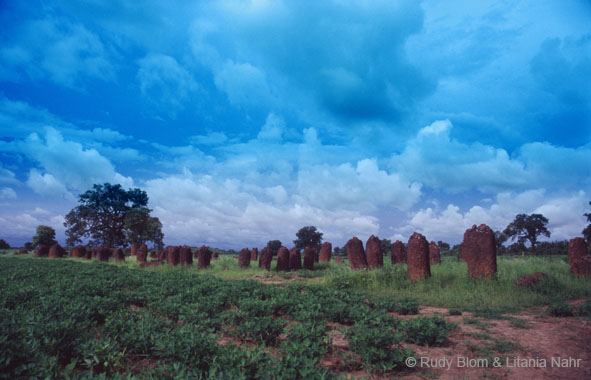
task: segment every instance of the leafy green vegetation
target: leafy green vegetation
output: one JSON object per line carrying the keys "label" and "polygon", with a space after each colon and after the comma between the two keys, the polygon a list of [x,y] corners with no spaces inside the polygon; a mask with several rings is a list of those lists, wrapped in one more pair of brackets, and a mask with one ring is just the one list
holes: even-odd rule
{"label": "leafy green vegetation", "polygon": [[[192,270],[148,271],[130,269],[125,266],[67,260],[26,259],[4,256],[0,268],[0,378],[42,377],[57,378],[123,378],[136,375],[145,378],[337,378],[335,374],[319,365],[331,342],[328,324],[337,322],[345,329],[351,350],[351,360],[371,371],[391,371],[404,366],[404,360],[413,353],[400,344],[409,333],[406,323],[394,317],[388,310],[399,304],[410,304],[417,301],[407,299],[387,305],[382,297],[303,284],[266,285],[250,280],[228,281],[209,276],[195,276]],[[423,332],[419,325],[416,334],[433,335],[434,331]]]}

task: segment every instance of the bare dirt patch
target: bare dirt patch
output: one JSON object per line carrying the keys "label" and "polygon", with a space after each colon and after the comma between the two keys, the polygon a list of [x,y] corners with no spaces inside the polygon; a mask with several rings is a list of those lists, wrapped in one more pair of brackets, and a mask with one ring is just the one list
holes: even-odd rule
{"label": "bare dirt patch", "polygon": [[[515,314],[505,314],[502,319],[483,319],[464,312],[461,316],[448,316],[446,308],[420,307],[420,315],[433,315],[437,313],[450,322],[458,323],[458,328],[451,333],[448,344],[444,347],[425,347],[413,345],[404,345],[414,350],[419,361],[415,371],[404,377],[411,379],[434,378],[443,379],[482,378],[507,379],[591,379],[591,322],[577,317],[557,318],[547,315],[544,307],[534,307]],[[420,364],[421,357],[437,361]],[[471,365],[466,365],[469,359],[473,359]],[[495,367],[495,357],[500,359]],[[578,299],[574,304],[582,303]]]}

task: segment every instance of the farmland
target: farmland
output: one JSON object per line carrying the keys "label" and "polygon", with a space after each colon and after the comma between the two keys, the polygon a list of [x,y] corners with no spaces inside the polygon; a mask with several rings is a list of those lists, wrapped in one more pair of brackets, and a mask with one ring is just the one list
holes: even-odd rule
{"label": "farmland", "polygon": [[[53,378],[198,378],[243,379],[254,378],[301,379],[426,377],[461,378],[532,376],[531,368],[477,367],[468,369],[408,368],[406,358],[436,357],[452,359],[459,356],[491,360],[496,358],[568,356],[582,359],[581,368],[547,368],[533,373],[539,378],[584,378],[589,372],[590,332],[589,325],[591,280],[571,276],[564,257],[538,258],[500,258],[497,279],[476,281],[467,276],[465,265],[454,258],[444,258],[442,264],[433,267],[433,277],[420,283],[410,283],[405,274],[405,265],[388,265],[376,270],[351,271],[345,263],[321,263],[312,271],[285,272],[265,271],[258,268],[239,269],[235,258],[222,256],[206,269],[161,266],[141,269],[132,257],[121,263],[98,263],[94,260],[33,258],[29,255],[0,255],[0,378],[48,377]],[[516,288],[513,284],[518,277],[534,271],[542,271],[553,275],[536,287]],[[549,314],[552,309],[557,316],[565,307],[575,316],[560,319]],[[563,352],[548,351],[562,346]]]}

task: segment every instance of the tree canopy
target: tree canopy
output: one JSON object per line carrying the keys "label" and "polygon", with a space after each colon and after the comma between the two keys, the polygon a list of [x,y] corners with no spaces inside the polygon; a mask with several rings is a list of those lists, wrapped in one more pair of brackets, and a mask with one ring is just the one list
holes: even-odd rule
{"label": "tree canopy", "polygon": [[0,239],[0,249],[9,249],[11,248],[9,244],[3,239]]}
{"label": "tree canopy", "polygon": [[273,257],[274,256],[276,256],[280,247],[282,246],[282,242],[278,240],[270,240],[272,241],[268,241],[267,246],[268,247],[271,249]]}
{"label": "tree canopy", "polygon": [[[591,244],[591,213],[586,213],[583,215],[587,218],[587,222],[590,223],[583,229],[582,233],[587,243],[587,244]],[[591,201],[589,203],[591,206]]]}
{"label": "tree canopy", "polygon": [[55,236],[56,233],[54,228],[44,225],[39,225],[36,229],[36,235],[32,238],[33,244],[33,249],[40,245],[52,245],[56,243]]}
{"label": "tree canopy", "polygon": [[321,245],[323,233],[318,231],[315,226],[307,226],[301,228],[296,234],[297,239],[293,241],[294,245],[299,249],[303,249],[306,247],[317,248],[315,249],[319,250]]}
{"label": "tree canopy", "polygon": [[104,184],[95,184],[92,189],[87,191],[79,196],[79,205],[70,211],[66,216],[64,224],[66,228],[67,245],[74,245],[84,239],[89,239],[89,244],[96,246],[101,245],[109,247],[122,246],[128,243],[143,243],[151,241],[158,245],[162,245],[163,234],[161,230],[162,226],[158,218],[149,217],[151,210],[147,207],[148,197],[146,192],[137,188],[125,190],[118,184],[114,185],[106,183]]}
{"label": "tree canopy", "polygon": [[517,242],[522,244],[526,241],[530,242],[532,251],[532,255],[535,255],[535,247],[537,243],[537,239],[540,234],[550,238],[550,233],[547,229],[548,219],[540,214],[533,214],[529,215],[525,214],[518,214],[513,221],[507,226],[503,232],[507,237],[507,238],[512,240],[517,238]]}

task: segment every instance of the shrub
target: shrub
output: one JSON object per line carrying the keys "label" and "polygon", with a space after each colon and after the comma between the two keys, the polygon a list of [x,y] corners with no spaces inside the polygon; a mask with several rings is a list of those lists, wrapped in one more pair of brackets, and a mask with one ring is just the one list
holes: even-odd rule
{"label": "shrub", "polygon": [[273,346],[277,344],[279,336],[283,331],[283,321],[279,319],[275,320],[267,316],[265,317],[256,317],[249,319],[237,326],[236,330],[238,335],[243,338],[254,340],[255,342],[264,343],[267,345]]}
{"label": "shrub", "polygon": [[591,317],[591,299],[586,299],[585,303],[580,305],[576,308],[576,314],[579,316]]}
{"label": "shrub", "polygon": [[454,324],[448,323],[442,318],[438,316],[430,317],[426,316],[407,320],[404,325],[403,329],[406,335],[406,342],[426,346],[436,346],[443,345],[449,336],[451,330],[455,329],[456,325]]}
{"label": "shrub", "polygon": [[569,317],[574,315],[573,309],[570,305],[563,303],[557,303],[550,305],[547,310],[550,315],[556,317]]}
{"label": "shrub", "polygon": [[362,323],[358,323],[344,332],[352,351],[360,357],[363,364],[367,367],[383,371],[388,371],[398,367],[404,366],[405,359],[414,354],[412,351],[401,347],[400,343],[402,336],[392,331],[385,331],[380,328],[372,328]]}
{"label": "shrub", "polygon": [[455,316],[462,315],[462,311],[461,310],[452,308],[452,309],[449,310],[448,314],[451,316]]}
{"label": "shrub", "polygon": [[405,297],[399,300],[396,306],[395,310],[398,314],[405,315],[413,314],[418,314],[418,307],[419,305],[417,301],[411,298]]}

